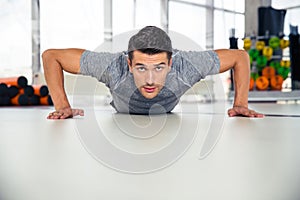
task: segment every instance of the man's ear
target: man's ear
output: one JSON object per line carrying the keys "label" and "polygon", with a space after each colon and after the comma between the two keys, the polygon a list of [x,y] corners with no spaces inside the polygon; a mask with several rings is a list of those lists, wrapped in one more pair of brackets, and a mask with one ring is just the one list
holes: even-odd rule
{"label": "man's ear", "polygon": [[170,72],[172,64],[172,59],[171,57],[168,63],[168,68]]}
{"label": "man's ear", "polygon": [[132,64],[130,59],[128,58],[127,57],[128,68],[129,66],[129,70],[132,74],[132,69],[133,71],[132,66],[131,64]]}

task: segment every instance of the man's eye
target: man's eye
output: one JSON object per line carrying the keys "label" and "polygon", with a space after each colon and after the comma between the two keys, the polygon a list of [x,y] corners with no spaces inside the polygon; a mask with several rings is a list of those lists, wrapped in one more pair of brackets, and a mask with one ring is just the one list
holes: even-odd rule
{"label": "man's eye", "polygon": [[142,72],[145,71],[145,67],[138,67],[138,69],[137,67],[138,71]]}
{"label": "man's eye", "polygon": [[160,71],[165,67],[163,66],[157,66],[156,69],[156,71]]}

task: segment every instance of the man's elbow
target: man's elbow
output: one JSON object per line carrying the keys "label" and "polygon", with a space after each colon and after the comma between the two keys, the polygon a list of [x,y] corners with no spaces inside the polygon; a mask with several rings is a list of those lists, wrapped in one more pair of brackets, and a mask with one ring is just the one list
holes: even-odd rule
{"label": "man's elbow", "polygon": [[237,50],[238,52],[238,56],[239,54],[238,59],[245,60],[245,62],[249,63],[250,59],[249,58],[249,53],[248,55],[247,51],[241,49]]}
{"label": "man's elbow", "polygon": [[55,59],[56,55],[56,50],[54,49],[49,49],[45,50],[42,54],[42,60],[45,61],[53,59]]}
{"label": "man's elbow", "polygon": [[232,57],[234,61],[233,69],[235,69],[237,67],[241,66],[246,67],[244,66],[250,67],[250,61],[249,56],[247,52],[247,51],[240,49],[236,49],[232,51],[234,52],[232,56]]}

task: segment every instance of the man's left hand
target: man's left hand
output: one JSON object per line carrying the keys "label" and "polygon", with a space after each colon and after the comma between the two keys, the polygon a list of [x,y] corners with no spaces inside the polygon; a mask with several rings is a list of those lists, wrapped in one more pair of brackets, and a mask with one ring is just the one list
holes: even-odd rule
{"label": "man's left hand", "polygon": [[253,110],[251,110],[247,107],[241,106],[233,106],[233,108],[229,109],[228,112],[228,116],[230,117],[239,116],[250,117],[259,118],[263,118],[264,116],[264,115]]}

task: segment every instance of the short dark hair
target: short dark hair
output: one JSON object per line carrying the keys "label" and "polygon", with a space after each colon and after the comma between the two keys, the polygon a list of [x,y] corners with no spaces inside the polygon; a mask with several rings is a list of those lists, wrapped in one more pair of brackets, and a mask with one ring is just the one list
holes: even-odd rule
{"label": "short dark hair", "polygon": [[131,37],[128,43],[128,52],[141,49],[152,48],[172,52],[172,43],[170,38],[166,32],[159,28],[154,26],[147,26],[143,28],[139,31],[139,32]]}
{"label": "short dark hair", "polygon": [[[172,56],[172,52],[162,50],[153,48],[144,48],[146,49],[141,49],[135,50],[138,51],[139,51],[145,54],[152,55],[161,53],[165,52],[167,53],[167,57],[168,61],[169,62]],[[129,51],[131,52],[128,52],[128,57],[130,61],[131,64],[132,62],[133,56],[133,52],[135,51]]]}

